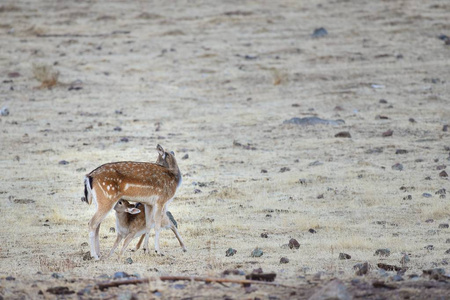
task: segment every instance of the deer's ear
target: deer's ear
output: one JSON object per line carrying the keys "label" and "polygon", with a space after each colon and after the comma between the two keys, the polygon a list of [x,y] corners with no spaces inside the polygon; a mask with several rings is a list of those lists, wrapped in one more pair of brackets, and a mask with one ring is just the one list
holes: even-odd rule
{"label": "deer's ear", "polygon": [[165,157],[165,152],[161,145],[158,144],[156,148],[160,156],[162,156],[163,160]]}
{"label": "deer's ear", "polygon": [[128,213],[133,214],[139,214],[141,211],[139,209],[135,208],[129,208],[127,211]]}
{"label": "deer's ear", "polygon": [[170,152],[174,157],[175,155],[174,151],[170,151]]}

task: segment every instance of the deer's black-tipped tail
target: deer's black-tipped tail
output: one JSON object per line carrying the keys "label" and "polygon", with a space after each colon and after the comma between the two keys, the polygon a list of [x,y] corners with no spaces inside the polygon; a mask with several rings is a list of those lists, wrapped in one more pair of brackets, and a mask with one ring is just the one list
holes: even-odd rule
{"label": "deer's black-tipped tail", "polygon": [[90,205],[92,202],[92,182],[93,178],[90,176],[86,176],[84,179],[84,197],[81,198],[82,201],[87,203]]}

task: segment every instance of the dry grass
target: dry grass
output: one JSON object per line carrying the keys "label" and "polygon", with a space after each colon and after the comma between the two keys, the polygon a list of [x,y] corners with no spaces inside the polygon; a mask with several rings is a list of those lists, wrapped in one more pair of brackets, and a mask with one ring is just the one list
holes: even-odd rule
{"label": "dry grass", "polygon": [[[98,20],[104,13],[106,3],[98,2],[88,14],[75,3],[67,3],[62,7],[39,1],[0,6],[2,22],[32,29],[26,42],[13,34],[1,33],[3,51],[16,54],[0,61],[0,69],[20,72],[21,76],[0,86],[4,101],[12,113],[0,118],[1,135],[0,210],[3,225],[0,229],[0,276],[25,276],[41,271],[47,275],[56,272],[69,276],[94,277],[119,271],[149,275],[171,274],[218,275],[225,269],[253,270],[258,267],[278,273],[279,280],[294,280],[300,275],[324,271],[330,276],[353,276],[353,264],[366,261],[375,266],[379,261],[398,265],[402,252],[411,253],[410,272],[420,273],[423,268],[445,266],[448,229],[437,227],[442,223],[449,223],[448,193],[443,200],[435,192],[448,186],[448,179],[438,177],[437,165],[448,165],[448,133],[441,128],[448,120],[447,102],[442,101],[448,94],[448,50],[436,36],[435,24],[445,23],[447,15],[435,9],[431,18],[408,19],[424,10],[431,15],[427,3],[416,0],[414,11],[394,1],[359,4],[347,2],[326,4],[327,9],[318,9],[316,3],[288,4],[267,1],[265,10],[253,8],[251,3],[237,4],[233,11],[253,11],[250,15],[224,15],[229,9],[223,4],[213,6],[200,2],[198,10],[184,8],[176,11],[167,3],[137,10],[128,2],[116,2],[107,12],[118,19]],[[129,251],[121,262],[113,259],[96,262],[82,259],[88,248],[88,222],[96,209],[81,202],[83,175],[105,162],[126,160],[153,161],[157,158],[154,148],[158,143],[175,152],[183,175],[183,184],[170,207],[188,248],[187,254],[182,252],[172,232],[166,230],[160,238],[164,257]],[[346,120],[343,126],[299,126],[282,124],[285,119],[305,116]],[[112,214],[103,221],[100,233],[103,255],[112,247],[115,237],[108,229],[116,224]],[[82,90],[50,89],[58,84],[60,70],[70,81],[78,79],[84,82]],[[360,22],[378,11],[393,10],[405,23],[393,24],[380,13],[376,22]],[[45,24],[46,33],[84,34],[80,37],[35,38],[40,29],[33,24]],[[319,39],[310,38],[313,28],[325,23],[330,35]],[[372,255],[379,248],[390,248],[391,256],[384,258]],[[293,251],[285,246],[292,237],[300,242],[301,248]],[[263,248],[264,255],[258,259],[249,254],[257,247]],[[334,138],[339,131],[350,131],[352,139]],[[238,251],[234,257],[226,257],[225,252],[230,246]],[[349,253],[353,259],[338,260],[339,252]],[[398,161],[405,166],[402,172],[390,168]],[[16,203],[13,199],[33,199],[34,203]],[[281,266],[280,257],[288,257],[291,263]],[[388,129],[395,131],[392,137],[380,136]],[[51,17],[37,15],[34,11],[47,11]],[[397,149],[407,149],[408,154],[395,154]],[[29,61],[39,61],[30,72]],[[118,27],[131,33],[113,33]],[[135,262],[130,265],[123,262],[128,256]],[[36,79],[40,82],[39,89],[32,89]],[[76,22],[67,22],[71,15],[77,16]],[[371,84],[381,84],[385,88],[373,88]],[[435,250],[423,249],[432,244]]]}

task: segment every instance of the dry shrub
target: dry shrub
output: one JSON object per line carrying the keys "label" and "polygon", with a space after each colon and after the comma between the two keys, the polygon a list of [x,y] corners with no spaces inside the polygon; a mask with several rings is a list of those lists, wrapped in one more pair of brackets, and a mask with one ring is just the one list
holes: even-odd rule
{"label": "dry shrub", "polygon": [[278,69],[274,68],[272,68],[271,71],[273,78],[273,84],[275,85],[279,85],[287,82],[288,80],[288,75],[284,72]]}
{"label": "dry shrub", "polygon": [[56,85],[58,84],[59,71],[54,70],[54,69],[51,65],[43,64],[37,64],[33,63],[32,68],[33,74],[36,79],[41,82],[41,86],[37,87],[39,89],[43,89],[45,88],[50,89]]}

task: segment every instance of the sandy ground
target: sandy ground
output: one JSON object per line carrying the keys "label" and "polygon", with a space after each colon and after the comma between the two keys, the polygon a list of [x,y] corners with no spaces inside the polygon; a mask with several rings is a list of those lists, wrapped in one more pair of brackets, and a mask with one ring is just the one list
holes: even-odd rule
{"label": "sandy ground", "polygon": [[[0,3],[0,105],[5,115],[0,116],[0,217],[0,296],[9,297],[19,290],[25,298],[52,297],[45,288],[31,287],[36,279],[48,286],[71,282],[96,281],[103,273],[110,276],[119,270],[149,278],[163,275],[220,276],[225,269],[240,269],[246,274],[257,268],[277,273],[276,282],[311,288],[297,297],[308,297],[316,287],[308,278],[326,280],[341,278],[355,297],[353,265],[367,261],[372,266],[368,276],[390,283],[395,273],[379,271],[378,262],[399,266],[404,253],[410,257],[404,279],[431,268],[447,268],[450,261],[450,229],[443,224],[449,224],[450,204],[442,189],[450,190],[448,178],[439,176],[449,163],[450,139],[443,126],[450,123],[449,95],[450,47],[437,36],[450,33],[448,1],[230,1],[226,3],[207,1],[4,1]],[[89,249],[87,223],[96,209],[81,202],[83,175],[107,161],[155,161],[157,143],[176,153],[184,181],[169,209],[176,218],[189,251],[183,254],[170,230],[160,237],[165,257],[128,252],[132,265],[113,258],[96,262],[82,258]],[[221,298],[289,297],[290,292],[272,287],[255,291],[214,287],[211,295]],[[306,126],[282,123],[290,118],[310,116],[344,120],[346,124]],[[113,213],[101,225],[101,250],[105,255],[115,241]],[[167,287],[161,295],[153,293],[158,288],[152,287],[136,296],[175,297],[178,289]],[[195,284],[180,293],[191,296],[201,292]],[[310,35],[319,27],[327,29],[327,36],[315,38]],[[291,238],[299,240],[300,248],[293,251],[286,246]],[[373,254],[382,247],[391,249],[388,258]],[[256,246],[264,251],[263,257],[250,257]],[[224,256],[230,246],[238,251],[233,257]],[[351,259],[339,260],[341,251],[350,255]],[[352,138],[334,137],[345,130]],[[397,163],[403,164],[402,171],[391,168]],[[289,258],[289,264],[280,264],[281,257]],[[66,279],[50,277],[55,272]],[[392,136],[382,135],[392,129]]]}

